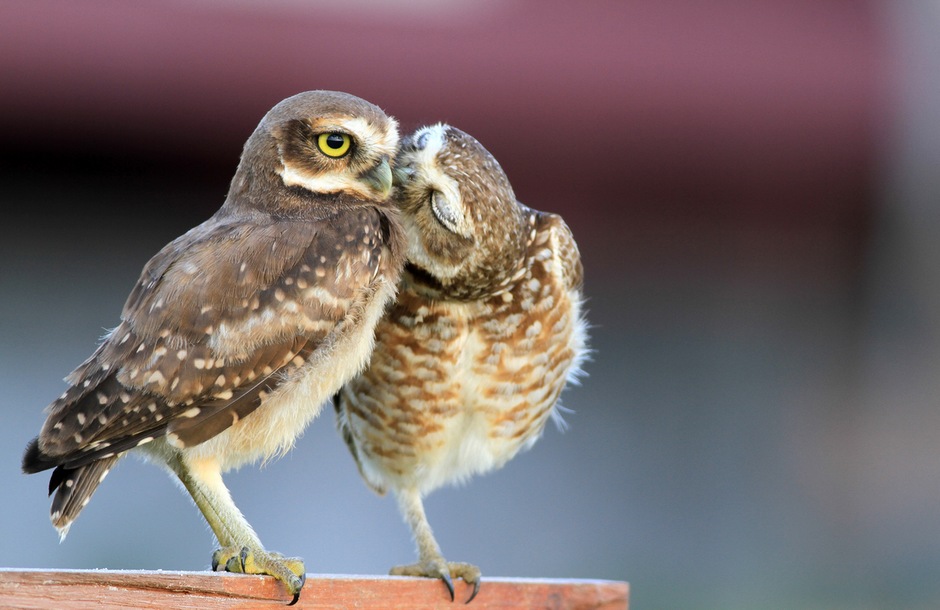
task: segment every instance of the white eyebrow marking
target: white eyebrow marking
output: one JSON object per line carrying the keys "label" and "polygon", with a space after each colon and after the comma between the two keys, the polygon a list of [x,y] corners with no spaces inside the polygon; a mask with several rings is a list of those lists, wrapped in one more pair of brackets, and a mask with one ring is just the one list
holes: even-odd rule
{"label": "white eyebrow marking", "polygon": [[283,164],[278,173],[286,186],[297,186],[315,193],[326,193],[349,192],[354,193],[366,199],[371,199],[374,195],[368,188],[353,175],[342,173],[332,173],[319,176],[312,176],[301,170],[296,170]]}

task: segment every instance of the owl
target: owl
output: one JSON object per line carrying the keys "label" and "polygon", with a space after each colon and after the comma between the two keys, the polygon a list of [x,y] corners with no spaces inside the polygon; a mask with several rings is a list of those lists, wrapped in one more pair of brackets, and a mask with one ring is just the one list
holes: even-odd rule
{"label": "owl", "polygon": [[50,407],[40,434],[27,446],[22,467],[28,474],[50,469],[51,519],[63,538],[113,465],[127,453],[139,454],[175,474],[208,522],[222,547],[213,555],[213,569],[271,575],[283,582],[296,603],[305,578],[303,561],[267,551],[237,508],[220,476],[227,470],[284,453],[330,397],[365,365],[373,348],[375,327],[395,293],[405,257],[404,234],[397,209],[388,198],[392,185],[391,165],[399,145],[397,122],[374,105],[350,94],[313,90],[289,98],[271,108],[247,141],[224,204],[210,219],[168,244],[146,264],[123,309],[120,323],[89,358],[67,377],[68,389]]}
{"label": "owl", "polygon": [[479,591],[480,571],[475,565],[445,561],[427,520],[421,499],[435,488],[501,467],[519,452],[534,445],[549,418],[560,422],[558,398],[566,384],[577,377],[586,352],[586,323],[582,314],[582,262],[571,232],[560,216],[533,210],[519,203],[501,166],[477,140],[452,126],[440,124],[420,129],[403,142],[395,173],[401,184],[395,197],[407,236],[407,260],[396,301],[376,329],[376,346],[367,369],[344,386],[334,399],[339,429],[369,487],[381,494],[391,489],[416,541],[419,562],[392,568],[391,574],[441,578],[454,598],[453,577],[474,585],[470,601]]}

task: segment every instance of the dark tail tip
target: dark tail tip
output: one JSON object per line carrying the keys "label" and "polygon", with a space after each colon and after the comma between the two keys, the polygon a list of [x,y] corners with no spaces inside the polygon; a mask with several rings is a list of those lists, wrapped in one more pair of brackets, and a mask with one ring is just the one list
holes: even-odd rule
{"label": "dark tail tip", "polygon": [[30,441],[26,448],[23,458],[21,467],[23,472],[27,474],[32,474],[40,472],[58,465],[41,451],[38,444],[38,436]]}

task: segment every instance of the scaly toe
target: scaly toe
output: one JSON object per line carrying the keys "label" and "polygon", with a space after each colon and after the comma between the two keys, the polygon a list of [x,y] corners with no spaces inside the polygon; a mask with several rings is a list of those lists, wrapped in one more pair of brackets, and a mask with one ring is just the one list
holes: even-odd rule
{"label": "scaly toe", "polygon": [[424,577],[440,579],[446,586],[453,602],[455,599],[455,591],[453,583],[453,578],[462,578],[468,585],[472,585],[473,589],[466,603],[472,601],[479,593],[481,573],[478,567],[467,563],[455,562],[448,562],[442,560],[422,562],[408,565],[396,566],[389,571],[390,575]]}
{"label": "scaly toe", "polygon": [[216,550],[213,554],[212,559],[212,567],[213,571],[226,571],[236,573],[244,573],[244,563],[242,558],[243,552],[249,552],[248,547],[236,546],[231,546]]}
{"label": "scaly toe", "polygon": [[441,560],[437,561],[432,561],[420,562],[415,564],[396,566],[390,569],[389,575],[404,576],[423,577],[440,579],[446,585],[452,602],[454,599],[454,589],[451,576],[445,561]]}
{"label": "scaly toe", "polygon": [[300,592],[305,582],[306,572],[302,559],[297,558],[287,558],[279,554],[242,546],[233,546],[217,550],[213,555],[212,566],[214,571],[218,571],[221,565],[225,571],[237,573],[269,575],[282,582],[293,599],[289,605],[296,603],[299,598]]}

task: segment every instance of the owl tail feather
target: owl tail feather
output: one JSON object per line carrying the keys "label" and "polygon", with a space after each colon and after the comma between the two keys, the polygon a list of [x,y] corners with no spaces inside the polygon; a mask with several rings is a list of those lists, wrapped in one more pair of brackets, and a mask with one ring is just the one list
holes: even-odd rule
{"label": "owl tail feather", "polygon": [[50,511],[50,517],[60,536],[60,541],[64,540],[72,523],[87,504],[98,486],[104,479],[120,456],[114,456],[98,460],[77,468],[70,469],[60,466],[55,469],[50,480],[50,493],[55,492]]}
{"label": "owl tail feather", "polygon": [[53,468],[52,476],[49,480],[49,496],[56,494],[52,499],[52,506],[49,512],[52,523],[59,532],[59,542],[64,541],[72,524],[88,503],[95,491],[121,457],[115,454],[71,469],[57,462],[62,460],[46,454],[39,447],[39,438],[30,441],[23,456],[23,472],[30,474]]}
{"label": "owl tail feather", "polygon": [[57,463],[61,458],[57,459],[42,452],[36,438],[28,444],[23,460],[22,467],[24,472],[29,474],[39,472],[54,467],[49,484],[49,494],[54,495],[50,511],[50,517],[54,527],[59,531],[60,541],[65,539],[71,525],[88,502],[97,488],[121,456],[115,455],[103,458],[72,468]]}

